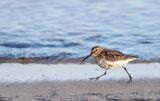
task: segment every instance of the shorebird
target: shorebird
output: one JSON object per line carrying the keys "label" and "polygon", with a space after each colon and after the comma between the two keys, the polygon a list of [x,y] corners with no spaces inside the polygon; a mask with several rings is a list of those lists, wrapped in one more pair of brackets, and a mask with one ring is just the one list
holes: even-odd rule
{"label": "shorebird", "polygon": [[105,75],[106,75],[106,70],[117,68],[123,68],[125,70],[129,77],[129,81],[127,82],[132,82],[132,77],[128,71],[125,66],[131,61],[135,60],[136,58],[137,60],[137,57],[125,54],[119,51],[106,48],[105,48],[101,46],[96,46],[92,48],[90,54],[83,59],[82,62],[86,60],[88,57],[93,56],[95,58],[95,62],[101,67],[104,69],[105,69],[105,70],[104,74],[103,74],[99,76],[94,78],[90,78],[90,79],[94,79],[98,80],[101,77]]}

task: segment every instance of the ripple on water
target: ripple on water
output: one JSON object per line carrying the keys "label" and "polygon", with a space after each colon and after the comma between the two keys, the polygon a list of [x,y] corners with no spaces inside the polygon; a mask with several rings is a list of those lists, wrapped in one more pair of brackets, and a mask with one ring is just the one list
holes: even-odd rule
{"label": "ripple on water", "polygon": [[31,1],[24,0],[20,2],[15,1],[10,4],[10,0],[6,0],[1,2],[0,7],[0,19],[0,28],[0,57],[43,57],[50,56],[54,58],[72,58],[82,57],[90,52],[90,48],[96,45],[101,45],[105,47],[116,49],[128,54],[138,55],[141,59],[152,59],[159,58],[160,54],[160,28],[159,30],[160,22],[160,16],[159,8],[160,2],[156,1],[136,0],[129,2],[126,0],[118,1],[114,0],[110,1],[106,0],[99,0],[101,1],[93,0],[94,1],[88,0],[87,1],[81,0],[71,0],[67,2],[64,0],[57,0],[59,1],[51,0]]}

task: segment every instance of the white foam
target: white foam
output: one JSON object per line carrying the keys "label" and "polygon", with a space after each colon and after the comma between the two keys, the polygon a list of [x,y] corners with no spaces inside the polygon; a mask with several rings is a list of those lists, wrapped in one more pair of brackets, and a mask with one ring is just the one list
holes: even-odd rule
{"label": "white foam", "polygon": [[[52,64],[24,64],[26,65],[22,64],[8,63],[6,64],[1,64],[0,67],[0,82],[28,82],[39,81],[43,81],[48,80],[46,81],[63,80],[90,80],[87,78],[94,77],[95,77],[104,73],[104,70],[100,68],[96,65],[89,65],[91,64],[85,65],[67,64],[58,65]],[[131,64],[127,66],[128,71],[129,71],[133,78],[133,79],[150,78],[160,78],[160,64],[158,63],[152,63],[150,64]],[[119,69],[110,70],[106,73],[108,74],[100,79],[104,79],[108,80],[113,79],[121,80],[122,79],[128,79],[128,75],[127,74],[123,69],[119,68]]]}

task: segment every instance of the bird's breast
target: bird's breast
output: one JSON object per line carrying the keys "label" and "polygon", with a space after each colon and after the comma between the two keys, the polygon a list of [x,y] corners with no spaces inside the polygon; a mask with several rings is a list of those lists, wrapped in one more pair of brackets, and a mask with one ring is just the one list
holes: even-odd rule
{"label": "bird's breast", "polygon": [[101,59],[96,59],[96,63],[101,67],[105,69],[109,69],[113,66],[106,61],[107,60]]}

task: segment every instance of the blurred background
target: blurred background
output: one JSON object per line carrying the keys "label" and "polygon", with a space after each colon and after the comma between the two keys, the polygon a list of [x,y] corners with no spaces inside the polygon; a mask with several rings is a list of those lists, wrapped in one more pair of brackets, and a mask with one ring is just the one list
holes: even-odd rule
{"label": "blurred background", "polygon": [[134,1],[126,0],[3,0],[0,4],[0,56],[1,58],[40,57],[50,57],[54,59],[60,59],[77,58],[82,57],[86,55],[90,52],[91,47],[98,45],[118,50],[128,54],[138,55],[142,60],[149,60],[160,59],[160,1],[156,0],[132,0]]}

